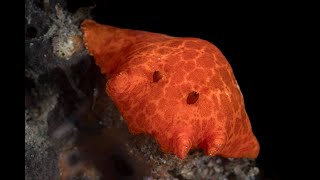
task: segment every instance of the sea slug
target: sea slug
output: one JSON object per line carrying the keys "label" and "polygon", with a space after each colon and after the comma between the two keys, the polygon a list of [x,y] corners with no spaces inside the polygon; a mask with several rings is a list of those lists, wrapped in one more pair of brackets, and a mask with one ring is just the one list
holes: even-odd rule
{"label": "sea slug", "polygon": [[123,29],[101,24],[89,19],[83,21],[81,27],[84,34],[84,42],[87,49],[94,58],[96,63],[108,80],[106,86],[106,92],[111,97],[127,123],[130,132],[134,134],[144,133],[153,136],[160,145],[162,151],[175,154],[181,159],[185,158],[191,148],[203,149],[205,153],[211,156],[219,155],[224,157],[237,158],[255,158],[259,155],[260,146],[254,134],[246,111],[243,97],[231,67],[224,55],[216,46],[205,40],[187,37],[174,37],[166,35],[136,30]]}

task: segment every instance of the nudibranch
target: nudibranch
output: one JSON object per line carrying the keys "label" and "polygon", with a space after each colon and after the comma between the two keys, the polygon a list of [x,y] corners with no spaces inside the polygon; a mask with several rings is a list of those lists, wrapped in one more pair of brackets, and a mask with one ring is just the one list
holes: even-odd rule
{"label": "nudibranch", "polygon": [[101,24],[89,19],[82,21],[81,28],[84,33],[84,42],[87,49],[94,58],[96,63],[108,80],[106,86],[106,92],[112,99],[127,123],[129,131],[134,134],[146,133],[155,138],[163,152],[175,154],[183,160],[191,148],[203,149],[205,153],[211,156],[219,155],[230,158],[255,158],[259,155],[260,146],[254,134],[245,108],[244,99],[230,65],[224,55],[216,46],[205,40],[188,37],[174,37],[167,35],[137,30],[123,29]]}

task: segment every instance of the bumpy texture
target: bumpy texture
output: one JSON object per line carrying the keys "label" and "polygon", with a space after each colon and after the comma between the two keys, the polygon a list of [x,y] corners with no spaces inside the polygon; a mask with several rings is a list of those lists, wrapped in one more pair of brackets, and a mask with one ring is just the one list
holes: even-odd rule
{"label": "bumpy texture", "polygon": [[191,148],[202,148],[209,156],[220,155],[226,157],[239,158],[243,157],[256,158],[259,152],[259,144],[252,131],[251,126],[245,107],[242,95],[230,65],[224,56],[217,47],[207,41],[195,38],[182,38],[141,31],[117,28],[99,24],[91,20],[85,20],[82,24],[85,46],[94,58],[101,71],[108,79],[106,90],[108,94],[113,100],[127,122],[129,130],[135,134],[144,133],[152,135],[161,146],[162,151],[175,154],[180,158],[184,159]]}

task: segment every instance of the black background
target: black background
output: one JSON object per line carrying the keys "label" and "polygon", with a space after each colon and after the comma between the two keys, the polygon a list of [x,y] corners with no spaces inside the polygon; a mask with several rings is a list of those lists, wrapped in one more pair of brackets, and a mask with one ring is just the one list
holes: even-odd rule
{"label": "black background", "polygon": [[227,58],[233,69],[245,99],[246,108],[252,123],[253,130],[262,146],[257,162],[265,178],[272,179],[279,179],[294,175],[303,169],[301,167],[309,164],[303,164],[298,160],[304,154],[300,150],[305,148],[304,144],[309,144],[303,136],[305,130],[304,125],[301,121],[307,121],[307,116],[301,116],[300,107],[308,104],[300,103],[301,95],[297,91],[306,87],[308,79],[301,79],[302,69],[310,60],[304,53],[300,54],[305,44],[299,42],[304,39],[308,39],[307,22],[302,16],[307,9],[299,5],[293,7],[289,4],[281,5],[277,3],[263,4],[228,4],[222,5],[212,2],[204,2],[196,1],[176,3],[160,1],[139,2],[135,1],[104,1],[100,0],[94,1],[84,0],[80,1],[68,0],[68,10],[73,11],[82,6],[96,5],[92,12],[93,19],[98,22],[123,28],[136,29],[162,33],[174,36],[185,36],[202,38],[211,42],[217,46]]}

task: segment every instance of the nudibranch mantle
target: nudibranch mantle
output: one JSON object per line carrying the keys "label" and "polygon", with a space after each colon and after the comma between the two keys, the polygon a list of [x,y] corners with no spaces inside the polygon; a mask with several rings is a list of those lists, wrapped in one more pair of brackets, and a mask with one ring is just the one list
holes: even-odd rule
{"label": "nudibranch mantle", "polygon": [[216,46],[205,40],[186,37],[174,37],[166,35],[136,30],[123,29],[100,24],[92,20],[84,20],[81,26],[84,33],[84,44],[107,79],[106,92],[111,97],[127,123],[130,132],[137,134],[144,133],[153,136],[159,144],[162,151],[175,154],[181,159],[185,158],[191,148],[198,148],[203,149],[205,153],[211,156],[218,155],[231,158],[255,158],[259,155],[260,146],[254,134],[246,111],[243,97],[231,67],[224,55]]}

